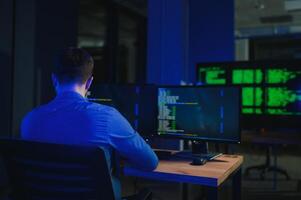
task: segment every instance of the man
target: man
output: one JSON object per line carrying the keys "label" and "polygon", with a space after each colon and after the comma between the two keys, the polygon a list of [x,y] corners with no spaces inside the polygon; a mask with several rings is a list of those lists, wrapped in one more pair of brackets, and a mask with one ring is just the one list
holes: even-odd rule
{"label": "man", "polygon": [[158,159],[152,150],[132,127],[124,117],[115,109],[111,107],[99,104],[88,102],[85,96],[92,83],[93,79],[92,73],[93,67],[93,59],[87,52],[82,49],[76,48],[68,48],[61,54],[58,57],[54,72],[52,75],[52,80],[57,94],[56,98],[49,103],[41,106],[30,112],[23,120],[21,127],[21,134],[23,139],[55,143],[72,144],[86,144],[107,145],[117,151],[121,156],[126,158],[130,164],[138,168],[146,170],[154,170],[158,163]]}

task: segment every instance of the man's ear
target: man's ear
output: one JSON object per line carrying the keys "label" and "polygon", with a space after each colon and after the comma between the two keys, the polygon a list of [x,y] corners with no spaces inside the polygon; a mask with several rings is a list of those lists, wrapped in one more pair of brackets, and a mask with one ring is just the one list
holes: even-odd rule
{"label": "man's ear", "polygon": [[53,72],[51,75],[53,85],[56,90],[59,84],[56,76]]}
{"label": "man's ear", "polygon": [[92,84],[93,80],[93,76],[91,76],[86,82],[85,90],[86,88],[87,92]]}

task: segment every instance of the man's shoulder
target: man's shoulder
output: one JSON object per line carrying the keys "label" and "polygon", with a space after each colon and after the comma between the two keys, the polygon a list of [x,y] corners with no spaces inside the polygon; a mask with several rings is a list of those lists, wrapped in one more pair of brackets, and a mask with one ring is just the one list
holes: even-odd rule
{"label": "man's shoulder", "polygon": [[40,105],[34,108],[25,115],[25,118],[27,118],[31,116],[35,115],[41,112],[41,110],[43,110],[46,105]]}
{"label": "man's shoulder", "polygon": [[37,120],[39,120],[41,118],[40,115],[41,111],[39,110],[43,109],[44,105],[42,105],[35,107],[35,108],[27,113],[26,114],[23,118],[21,124],[21,131],[22,137],[25,137],[24,134],[28,134],[28,130],[30,130],[33,124],[35,124]]}
{"label": "man's shoulder", "polygon": [[85,104],[85,108],[88,110],[94,111],[107,112],[116,112],[117,110],[113,107],[107,105],[91,102],[86,102]]}
{"label": "man's shoulder", "polygon": [[44,110],[46,106],[47,105],[41,105],[39,106],[38,106],[34,108],[30,111],[24,116],[22,121],[25,122],[23,121],[27,121],[37,117],[38,119],[39,114],[43,112],[41,111]]}
{"label": "man's shoulder", "polygon": [[[106,112],[112,113],[114,112],[118,112],[115,108],[107,105],[96,103],[87,101],[85,102],[81,102],[81,103],[74,106],[67,106],[62,109],[65,110],[76,110],[80,112],[81,111],[85,112],[86,111]],[[55,111],[58,109],[60,110],[62,108],[58,108],[55,104],[54,106],[50,101],[50,103],[42,105],[36,107],[31,111],[27,113],[26,117],[29,116],[37,115],[40,113]]]}

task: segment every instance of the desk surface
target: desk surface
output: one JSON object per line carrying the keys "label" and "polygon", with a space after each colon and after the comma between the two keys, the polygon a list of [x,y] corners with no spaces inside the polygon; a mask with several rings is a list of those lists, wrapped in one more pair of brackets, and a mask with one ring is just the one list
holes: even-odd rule
{"label": "desk surface", "polygon": [[221,156],[211,161],[209,161],[204,165],[196,166],[190,165],[190,160],[160,160],[159,164],[156,170],[152,172],[148,172],[132,168],[133,167],[124,167],[124,174],[129,176],[133,176],[145,178],[154,179],[165,181],[171,181],[189,183],[204,185],[213,187],[217,187],[221,184],[235,171],[241,167],[243,161],[243,157],[238,155],[221,155]]}

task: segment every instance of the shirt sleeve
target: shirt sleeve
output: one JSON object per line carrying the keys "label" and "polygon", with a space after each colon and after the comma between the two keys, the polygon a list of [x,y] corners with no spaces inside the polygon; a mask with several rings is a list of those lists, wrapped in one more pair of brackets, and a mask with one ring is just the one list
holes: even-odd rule
{"label": "shirt sleeve", "polygon": [[158,163],[158,159],[156,155],[151,148],[137,132],[133,129],[129,123],[117,110],[113,109],[111,115],[110,119],[108,122],[108,132],[110,140],[110,145],[114,147],[121,156],[127,159],[130,164],[137,168],[149,171],[153,170],[157,167]]}

